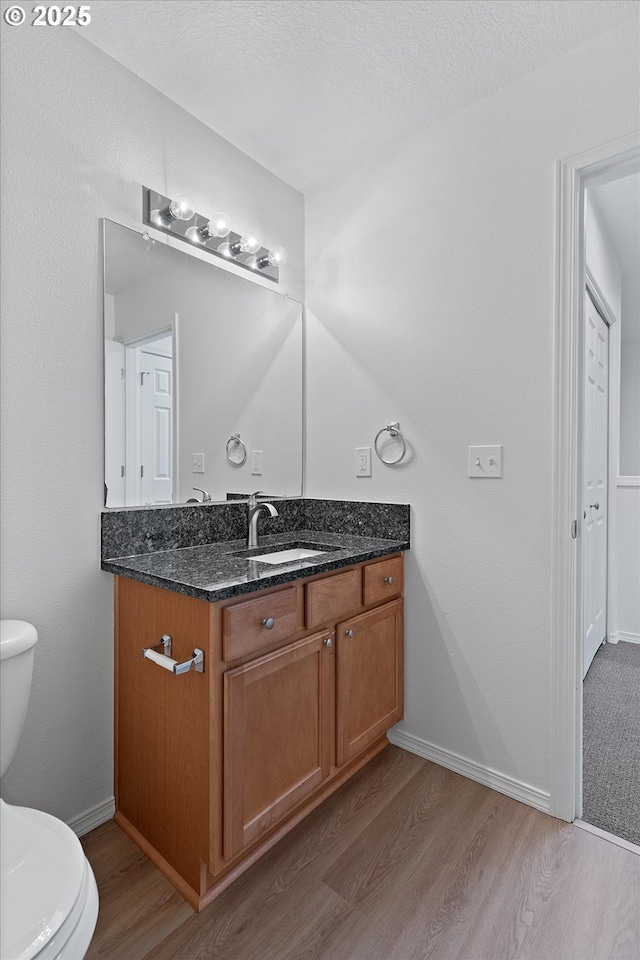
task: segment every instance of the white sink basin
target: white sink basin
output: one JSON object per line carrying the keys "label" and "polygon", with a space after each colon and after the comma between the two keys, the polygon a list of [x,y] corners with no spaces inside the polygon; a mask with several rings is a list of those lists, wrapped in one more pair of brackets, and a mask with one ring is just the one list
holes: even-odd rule
{"label": "white sink basin", "polygon": [[323,554],[326,551],[301,548],[292,548],[251,557],[246,559],[256,560],[262,563],[279,564],[307,559]]}

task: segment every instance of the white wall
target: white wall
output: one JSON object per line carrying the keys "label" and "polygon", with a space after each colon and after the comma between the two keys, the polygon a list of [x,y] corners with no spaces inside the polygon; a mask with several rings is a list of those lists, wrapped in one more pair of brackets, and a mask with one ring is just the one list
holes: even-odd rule
{"label": "white wall", "polygon": [[303,197],[74,32],[60,28],[34,29],[26,27],[2,29],[2,101],[3,290],[2,369],[2,617],[32,620],[39,632],[32,699],[17,758],[2,784],[4,799],[40,807],[71,821],[112,797],[112,576],[99,570],[99,518],[103,495],[103,349],[100,217],[140,228],[142,182],[169,195],[185,191],[203,213],[224,209],[238,227],[256,226],[267,243],[280,242],[290,251],[280,287],[300,300],[303,296]]}
{"label": "white wall", "polygon": [[[640,518],[640,342],[623,342],[621,354],[620,389],[620,474],[616,494],[616,568],[617,576],[616,631],[618,638],[640,642]],[[623,324],[626,319],[624,293],[623,291]]]}
{"label": "white wall", "polygon": [[640,341],[624,343],[621,350],[620,389],[620,476],[640,476]]}
{"label": "white wall", "polygon": [[[623,26],[429,128],[307,198],[308,414],[308,494],[411,502],[413,548],[407,556],[406,607],[406,717],[399,728],[423,753],[470,761],[468,770],[486,778],[492,769],[503,786],[532,785],[526,796],[544,806],[549,785],[551,674],[552,441],[555,161],[628,133],[638,126],[638,48],[635,33]],[[371,444],[377,429],[397,418],[414,451],[407,465],[393,470],[375,461],[371,480],[354,478],[354,447]],[[468,479],[467,445],[504,443],[504,480]]]}
{"label": "white wall", "polygon": [[640,643],[640,591],[638,586],[640,582],[640,482],[637,478],[632,486],[631,481],[619,482],[617,490],[617,518],[616,543],[618,563],[617,570],[616,639],[630,640]]}

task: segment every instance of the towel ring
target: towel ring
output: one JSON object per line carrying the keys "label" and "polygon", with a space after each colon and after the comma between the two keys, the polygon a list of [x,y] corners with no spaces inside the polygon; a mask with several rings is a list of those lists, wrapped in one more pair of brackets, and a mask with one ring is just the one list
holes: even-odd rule
{"label": "towel ring", "polygon": [[[379,430],[375,437],[374,444],[375,451],[380,461],[387,465],[395,465],[400,463],[405,457],[407,448],[405,439],[399,427],[399,422],[393,422]],[[387,432],[394,438],[399,438],[402,448],[399,456],[395,459],[385,459],[378,449],[378,441],[382,434]]]}
{"label": "towel ring", "polygon": [[[228,462],[235,466],[241,466],[247,461],[247,452],[246,447],[238,432],[230,437],[226,444],[226,455]],[[233,459],[231,455],[232,451],[239,447],[242,457],[241,459]]]}

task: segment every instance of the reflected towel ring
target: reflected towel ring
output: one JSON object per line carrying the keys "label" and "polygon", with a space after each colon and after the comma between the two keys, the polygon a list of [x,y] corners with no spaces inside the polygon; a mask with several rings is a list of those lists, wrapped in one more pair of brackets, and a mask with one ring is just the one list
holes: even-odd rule
{"label": "reflected towel ring", "polygon": [[[380,461],[387,465],[395,465],[400,463],[405,457],[407,448],[405,439],[399,427],[399,422],[393,422],[379,430],[375,437],[374,444],[375,451]],[[378,441],[382,434],[387,432],[394,438],[398,438],[402,446],[399,456],[395,459],[385,459],[378,449]]]}
{"label": "reflected towel ring", "polygon": [[[226,453],[227,459],[233,466],[241,466],[247,461],[247,451],[244,443],[241,438],[239,433],[236,433],[229,438],[226,445]],[[234,450],[238,447],[240,447],[241,459],[233,459],[231,455],[232,449]],[[230,445],[234,446],[230,450]]]}

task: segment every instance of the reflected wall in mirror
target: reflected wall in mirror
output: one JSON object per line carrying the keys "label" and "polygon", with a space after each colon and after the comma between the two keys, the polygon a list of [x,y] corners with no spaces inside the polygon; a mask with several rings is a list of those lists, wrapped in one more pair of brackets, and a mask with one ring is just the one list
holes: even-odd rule
{"label": "reflected wall in mirror", "polygon": [[[302,305],[290,298],[138,232],[104,220],[105,435],[105,506],[114,507],[178,503],[207,496],[218,502],[231,494],[248,494],[260,488],[268,496],[300,496],[302,492]],[[234,437],[239,437],[248,452],[244,463],[241,446]]]}

